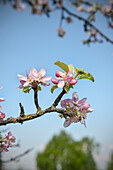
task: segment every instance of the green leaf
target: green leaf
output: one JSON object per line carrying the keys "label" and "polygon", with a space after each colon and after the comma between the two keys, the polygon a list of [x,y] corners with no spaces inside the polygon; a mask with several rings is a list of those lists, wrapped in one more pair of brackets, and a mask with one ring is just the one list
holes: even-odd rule
{"label": "green leaf", "polygon": [[74,73],[73,74],[76,72],[76,69],[71,63],[69,66],[68,64],[69,70],[70,70]]}
{"label": "green leaf", "polygon": [[77,68],[76,71],[78,74],[79,75],[86,73],[85,72],[83,68],[81,69]]}
{"label": "green leaf", "polygon": [[86,73],[82,67],[82,69],[78,69],[78,67],[76,70],[78,75],[78,79],[88,79],[92,81],[93,82],[94,82],[94,78],[90,73]]}
{"label": "green leaf", "polygon": [[67,84],[64,88],[67,94],[69,92],[70,88],[73,88],[73,85]]}
{"label": "green leaf", "polygon": [[69,69],[68,65],[62,62],[58,61],[57,60],[54,64],[61,68],[62,69],[66,72],[70,71],[69,70]]}
{"label": "green leaf", "polygon": [[24,94],[25,93],[29,93],[29,92],[31,89],[31,87],[29,86],[25,87],[23,89]]}
{"label": "green leaf", "polygon": [[58,86],[57,85],[53,85],[51,88],[51,92],[52,94],[57,87],[58,89]]}
{"label": "green leaf", "polygon": [[90,73],[86,73],[81,75],[80,74],[79,79],[88,79],[92,81],[93,82],[94,82],[94,78]]}
{"label": "green leaf", "polygon": [[37,92],[40,91],[41,91],[41,87],[39,86],[37,86]]}

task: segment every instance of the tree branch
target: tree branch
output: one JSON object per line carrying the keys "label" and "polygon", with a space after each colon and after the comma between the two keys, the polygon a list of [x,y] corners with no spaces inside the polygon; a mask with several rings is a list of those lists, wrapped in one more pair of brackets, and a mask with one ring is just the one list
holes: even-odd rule
{"label": "tree branch", "polygon": [[56,107],[65,93],[67,92],[63,89],[62,91],[56,99],[52,105],[52,106]]}
{"label": "tree branch", "polygon": [[80,20],[81,20],[91,27],[97,31],[95,32],[98,32],[104,39],[112,44],[113,44],[113,41],[110,39],[105,35],[97,28],[91,23],[87,20],[84,18],[69,11],[67,8],[63,7],[62,8],[63,10],[70,15]]}
{"label": "tree branch", "polygon": [[[0,122],[0,126],[6,125],[9,124],[21,123],[22,125],[23,122],[31,120],[42,116],[47,113],[55,112],[63,114],[64,118],[66,116],[70,116],[70,114],[66,112],[66,111],[61,109],[57,109],[53,104],[52,106],[44,110],[39,111],[35,112],[37,113],[31,114],[26,115],[23,117],[20,116],[16,118],[12,117],[9,117],[9,118],[5,120]],[[57,102],[53,102],[56,104],[54,105],[58,104],[58,101],[54,100]]]}
{"label": "tree branch", "polygon": [[8,163],[14,161],[15,161],[19,158],[20,158],[25,155],[29,153],[29,152],[33,150],[33,148],[26,150],[25,152],[19,155],[8,160],[3,161],[5,160],[1,160],[1,163]]}

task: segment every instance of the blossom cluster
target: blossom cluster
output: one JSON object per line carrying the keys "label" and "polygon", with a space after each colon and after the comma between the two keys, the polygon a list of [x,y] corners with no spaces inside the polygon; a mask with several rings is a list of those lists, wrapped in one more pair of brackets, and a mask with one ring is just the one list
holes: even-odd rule
{"label": "blossom cluster", "polygon": [[[16,138],[13,136],[11,132],[8,132],[8,135],[7,135],[3,138],[0,132],[0,152],[5,151],[5,152],[8,151],[8,148],[13,146],[12,142],[13,143],[14,143]],[[3,118],[5,118],[5,113],[2,112],[1,109],[2,108],[0,104],[0,113],[1,113],[0,117],[0,121],[3,121]],[[5,100],[2,98],[0,98],[0,102],[4,102]],[[2,88],[3,87],[0,87],[0,91]]]}
{"label": "blossom cluster", "polygon": [[5,135],[4,139],[3,137],[0,133],[0,152],[5,151],[5,152],[9,151],[8,148],[13,146],[13,143],[15,143],[16,138],[14,137],[10,131],[9,131],[7,135]]}
{"label": "blossom cluster", "polygon": [[70,70],[66,73],[67,72],[64,73],[58,70],[56,72],[56,76],[57,78],[52,79],[52,82],[58,86],[59,88],[63,88],[66,84],[68,81],[70,85],[75,85],[77,83],[77,79],[75,78],[73,78],[73,74],[71,70]]}
{"label": "blossom cluster", "polygon": [[30,72],[29,76],[27,70],[26,73],[27,78],[23,76],[18,74],[19,79],[21,84],[17,89],[22,89],[22,88],[30,86],[30,85],[33,86],[35,82],[35,85],[39,86],[39,84],[44,85],[42,86],[47,86],[51,84],[49,83],[48,85],[47,82],[52,78],[50,77],[44,77],[46,72],[45,71],[43,68],[39,70],[39,71],[38,73],[36,69],[32,67],[30,71]]}
{"label": "blossom cluster", "polygon": [[[86,128],[86,124],[85,120],[87,117],[87,113],[92,112],[93,110],[90,105],[86,103],[87,98],[82,98],[84,99],[79,100],[79,97],[77,92],[74,92],[72,96],[72,99],[66,99],[61,101],[61,105],[62,109],[66,111],[69,115],[70,113],[70,116],[66,116],[64,124],[64,127],[68,127],[71,123],[76,123],[81,122]],[[58,115],[61,117],[62,119],[62,115]]]}

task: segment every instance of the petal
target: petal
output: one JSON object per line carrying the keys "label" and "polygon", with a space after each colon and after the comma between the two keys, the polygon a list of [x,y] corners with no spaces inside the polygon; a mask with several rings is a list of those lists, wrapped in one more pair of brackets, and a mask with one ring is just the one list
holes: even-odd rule
{"label": "petal", "polygon": [[0,102],[4,102],[5,100],[2,98],[0,98]]}
{"label": "petal", "polygon": [[87,99],[88,98],[84,98],[80,100],[79,100],[78,104],[85,104],[85,103]]}
{"label": "petal", "polygon": [[70,70],[66,73],[65,80],[67,81],[72,79],[73,75],[72,71]]}
{"label": "petal", "polygon": [[72,99],[75,103],[78,102],[79,98],[77,91],[76,93],[75,91],[72,95]]}
{"label": "petal", "polygon": [[67,105],[68,104],[70,103],[72,106],[72,99],[64,99],[66,100],[62,100],[61,103],[61,107],[65,108]]}
{"label": "petal", "polygon": [[36,69],[32,67],[30,71],[30,73],[29,77],[31,78],[36,77],[34,78],[38,78],[39,74]]}
{"label": "petal", "polygon": [[20,81],[23,80],[23,81],[27,81],[27,78],[23,76],[18,74],[17,76],[19,77]]}
{"label": "petal", "polygon": [[1,85],[0,87],[0,91],[2,89]]}
{"label": "petal", "polygon": [[64,80],[63,82],[62,80],[59,84],[58,82],[58,87],[61,88],[63,88],[65,84]]}
{"label": "petal", "polygon": [[26,69],[26,75],[28,79],[28,73]]}
{"label": "petal", "polygon": [[0,111],[2,108],[0,104],[0,106]]}
{"label": "petal", "polygon": [[39,72],[39,77],[41,77],[45,76],[45,72],[46,73],[44,69],[40,69]]}
{"label": "petal", "polygon": [[71,118],[70,118],[66,120],[65,121],[63,125],[64,127],[68,127],[71,123]]}
{"label": "petal", "polygon": [[20,86],[15,89],[22,89],[23,87],[23,85],[20,85]]}
{"label": "petal", "polygon": [[24,83],[23,86],[24,87],[30,86],[29,85],[30,82],[28,81]]}
{"label": "petal", "polygon": [[55,78],[51,80],[53,82],[51,83],[58,84],[59,82],[60,81],[56,78]]}
{"label": "petal", "polygon": [[49,80],[53,77],[45,77],[41,79],[42,84],[43,83],[47,83],[49,81],[51,81]]}

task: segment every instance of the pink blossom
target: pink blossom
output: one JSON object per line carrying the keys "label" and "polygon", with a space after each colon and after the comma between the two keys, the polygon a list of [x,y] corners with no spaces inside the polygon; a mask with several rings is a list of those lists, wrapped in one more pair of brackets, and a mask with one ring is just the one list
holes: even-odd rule
{"label": "pink blossom", "polygon": [[27,71],[26,72],[26,76],[28,77],[21,76],[23,75],[18,75],[21,85],[16,89],[21,89],[25,87],[27,87],[31,85],[32,85],[33,82],[36,82],[38,85],[40,83],[45,86],[47,85],[51,85],[49,84],[51,83],[47,84],[48,81],[50,81],[51,77],[44,77],[46,72],[45,71],[44,69],[40,69],[38,73],[36,69],[32,67],[30,71],[29,77]]}
{"label": "pink blossom", "polygon": [[4,151],[7,152],[9,147],[12,147],[13,145],[13,143],[15,143],[16,138],[13,136],[11,132],[8,132],[8,136],[7,134],[3,139],[2,135],[0,135],[0,152]]}
{"label": "pink blossom", "polygon": [[67,113],[71,114],[70,116],[66,118],[64,123],[64,127],[68,127],[71,123],[76,123],[81,122],[82,125],[83,123],[86,128],[86,125],[85,120],[87,116],[87,113],[94,111],[93,110],[88,103],[87,105],[86,102],[87,98],[82,98],[84,99],[79,100],[79,97],[77,92],[74,92],[72,96],[72,99],[66,99],[61,101],[61,106],[63,109],[67,111]]}
{"label": "pink blossom", "polygon": [[56,29],[56,31],[57,31],[59,36],[61,37],[65,37],[64,36],[66,32],[63,28],[59,27],[61,28]]}
{"label": "pink blossom", "polygon": [[[56,76],[58,77],[54,79],[52,79],[52,81],[54,84],[57,84],[59,88],[63,88],[65,86],[66,82],[70,81],[73,78],[73,74],[72,71],[69,70],[67,73],[66,72],[64,73],[58,70],[56,71]],[[61,81],[60,80],[61,80]],[[60,82],[59,81],[60,81]]]}
{"label": "pink blossom", "polygon": [[84,12],[84,7],[85,6],[81,5],[76,9],[80,12]]}
{"label": "pink blossom", "polygon": [[87,11],[88,11],[88,13],[96,12],[96,6],[92,6],[90,7],[89,7]]}

